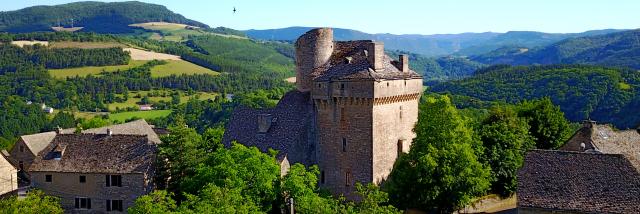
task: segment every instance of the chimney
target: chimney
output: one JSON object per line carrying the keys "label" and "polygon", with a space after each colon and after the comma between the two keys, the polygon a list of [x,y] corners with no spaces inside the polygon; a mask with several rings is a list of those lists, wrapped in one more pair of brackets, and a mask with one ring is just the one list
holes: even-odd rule
{"label": "chimney", "polygon": [[63,130],[60,126],[57,126],[56,133],[57,134],[62,134]]}
{"label": "chimney", "polygon": [[590,119],[586,119],[588,120],[584,120],[583,119],[582,124],[584,128],[588,128],[590,129],[595,127],[596,123],[597,122]]}
{"label": "chimney", "polygon": [[367,59],[368,61],[371,65],[373,70],[381,70],[385,67],[383,66],[384,48],[384,44],[380,42],[372,42],[368,44],[367,49]]}
{"label": "chimney", "polygon": [[113,131],[111,129],[107,129],[107,131],[106,131],[108,136],[112,136],[113,135]]}
{"label": "chimney", "polygon": [[399,55],[399,62],[400,66],[399,70],[404,73],[409,71],[409,62],[408,55],[404,54],[400,54],[402,55]]}

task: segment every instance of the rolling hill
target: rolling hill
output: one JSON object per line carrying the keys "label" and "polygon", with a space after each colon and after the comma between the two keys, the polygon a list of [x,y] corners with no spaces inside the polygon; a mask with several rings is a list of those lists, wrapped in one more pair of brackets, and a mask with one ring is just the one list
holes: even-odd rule
{"label": "rolling hill", "polygon": [[472,60],[487,64],[505,64],[518,65],[547,64],[582,64],[597,65],[619,67],[628,67],[640,69],[640,29],[607,34],[567,39],[544,47],[528,50],[522,47],[514,47],[499,49],[493,51],[485,54],[471,57]]}
{"label": "rolling hill", "polygon": [[192,20],[186,18],[169,10],[165,6],[132,1],[127,2],[113,2],[109,3],[99,2],[80,2],[51,6],[38,6],[30,7],[14,11],[0,12],[0,31],[15,32],[53,31],[52,27],[62,26],[66,28],[75,27],[83,27],[79,31],[105,33],[126,33],[134,31],[128,25],[136,23],[153,22],[159,21],[184,24],[199,27],[209,28],[205,24]]}
{"label": "rolling hill", "polygon": [[567,118],[575,122],[590,118],[602,123],[611,123],[620,128],[636,128],[640,123],[640,118],[637,114],[637,110],[640,106],[640,94],[637,90],[640,86],[640,73],[635,70],[579,65],[516,66],[498,65],[478,70],[475,75],[464,79],[440,83],[434,86],[430,90],[437,93],[450,94],[464,99],[462,105],[469,105],[469,100],[494,101],[512,103],[539,98],[550,97],[554,104],[559,105]]}
{"label": "rolling hill", "polygon": [[[621,31],[619,30],[598,30],[579,33],[556,34],[528,31],[512,31],[504,33],[495,33],[491,32],[479,33],[446,34],[424,35],[413,34],[407,35],[381,34],[371,34],[349,29],[334,28],[334,36],[336,40],[359,40],[364,39],[381,41],[385,43],[385,47],[389,50],[401,50],[421,54],[430,57],[434,56],[453,55],[475,55],[485,53],[506,46],[519,46],[531,48],[551,44],[569,38],[603,34]],[[313,28],[311,27],[291,27],[287,28],[262,30],[248,30],[244,32],[251,38],[263,40],[279,40],[292,41],[296,39],[305,32]]]}

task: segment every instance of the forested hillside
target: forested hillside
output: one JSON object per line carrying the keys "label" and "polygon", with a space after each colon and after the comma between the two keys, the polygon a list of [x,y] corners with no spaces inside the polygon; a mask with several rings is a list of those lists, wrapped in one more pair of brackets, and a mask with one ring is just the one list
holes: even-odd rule
{"label": "forested hillside", "polygon": [[401,51],[387,51],[387,54],[396,59],[400,54],[407,54],[409,57],[410,68],[415,71],[423,75],[424,81],[425,84],[430,85],[437,82],[455,79],[458,79],[472,75],[477,69],[483,67],[483,64],[468,60],[467,58],[450,56],[448,57],[427,57],[423,55]]}
{"label": "forested hillside", "polygon": [[109,3],[99,2],[80,2],[51,6],[38,6],[30,7],[15,11],[0,12],[0,31],[17,32],[52,31],[51,27],[56,27],[59,25],[62,27],[84,27],[81,31],[105,33],[123,33],[132,32],[132,28],[128,26],[129,24],[146,22],[156,22],[160,21],[184,24],[200,27],[209,27],[202,23],[188,19],[169,10],[165,6],[132,1],[129,2],[113,2]]}
{"label": "forested hillside", "polygon": [[487,54],[472,57],[471,59],[482,63],[493,64],[527,65],[536,64],[581,64],[598,65],[620,67],[628,67],[640,69],[640,30],[630,30],[602,35],[576,38],[567,39],[544,47],[527,50],[521,46],[513,47],[509,49],[499,49]]}
{"label": "forested hillside", "polygon": [[[512,31],[504,33],[495,33],[491,32],[477,33],[445,34],[424,35],[414,34],[399,35],[389,34],[371,34],[349,29],[334,28],[334,38],[337,40],[374,40],[384,42],[387,50],[401,50],[421,54],[429,57],[433,57],[449,55],[474,55],[481,54],[506,46],[512,46],[516,45],[531,48],[551,44],[569,38],[593,35],[598,35],[620,31],[618,30],[598,30],[575,33],[559,34],[528,31]],[[289,28],[258,30],[248,30],[244,32],[251,38],[263,40],[278,40],[293,41],[313,27],[287,27]]]}
{"label": "forested hillside", "polygon": [[640,93],[636,92],[640,84],[640,74],[636,70],[574,65],[556,65],[552,66],[494,66],[479,70],[473,77],[439,84],[432,87],[431,91],[439,93],[446,93],[479,99],[483,101],[502,101],[510,103],[514,103],[526,100],[547,97],[551,98],[554,104],[559,105],[567,118],[575,122],[589,118],[604,123],[612,123],[619,128],[634,128],[640,125],[640,118],[635,114],[640,106]]}

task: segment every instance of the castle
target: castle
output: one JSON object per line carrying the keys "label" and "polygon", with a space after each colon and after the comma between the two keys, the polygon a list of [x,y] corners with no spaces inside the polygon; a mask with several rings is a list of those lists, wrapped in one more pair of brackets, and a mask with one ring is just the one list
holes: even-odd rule
{"label": "castle", "polygon": [[411,142],[415,135],[412,130],[418,118],[418,102],[423,90],[422,77],[408,67],[408,55],[400,55],[398,61],[384,54],[384,44],[370,40],[352,41],[334,41],[332,28],[312,29],[300,37],[296,42],[296,89],[287,93],[273,109],[253,109],[241,107],[235,110],[227,127],[223,142],[228,146],[234,141],[249,146],[255,146],[264,151],[274,149],[279,151],[278,158],[285,174],[289,164],[300,163],[307,165],[317,164],[320,169],[319,185],[330,190],[336,195],[343,194],[349,198],[353,197],[355,182],[380,184],[389,174],[398,155],[409,150]]}

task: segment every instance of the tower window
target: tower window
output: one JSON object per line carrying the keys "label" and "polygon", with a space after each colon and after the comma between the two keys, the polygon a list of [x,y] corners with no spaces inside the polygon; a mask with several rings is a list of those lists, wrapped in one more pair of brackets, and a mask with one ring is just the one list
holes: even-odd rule
{"label": "tower window", "polygon": [[345,113],[346,115],[345,108],[343,107],[341,107],[340,112],[340,121],[343,122],[347,119],[346,118]]}
{"label": "tower window", "polygon": [[401,105],[399,108],[399,118],[402,119],[403,113],[403,109]]}
{"label": "tower window", "polygon": [[387,81],[387,87],[391,86],[390,85]]}
{"label": "tower window", "polygon": [[346,152],[347,142],[346,138],[342,138],[342,151],[345,152]]}
{"label": "tower window", "polygon": [[346,172],[345,177],[345,182],[346,180],[345,186],[351,186],[351,174],[350,172]]}
{"label": "tower window", "polygon": [[340,90],[344,90],[345,88],[345,86],[343,82],[340,87]]}
{"label": "tower window", "polygon": [[398,140],[397,145],[397,156],[400,157],[401,155],[404,151],[403,152],[404,145],[403,140]]}
{"label": "tower window", "polygon": [[21,152],[24,152],[25,150],[24,146],[21,145],[19,148],[20,153]]}
{"label": "tower window", "polygon": [[321,184],[324,184],[325,182],[325,174],[324,170],[320,172],[321,176],[320,174],[321,178],[321,182],[320,180]]}

